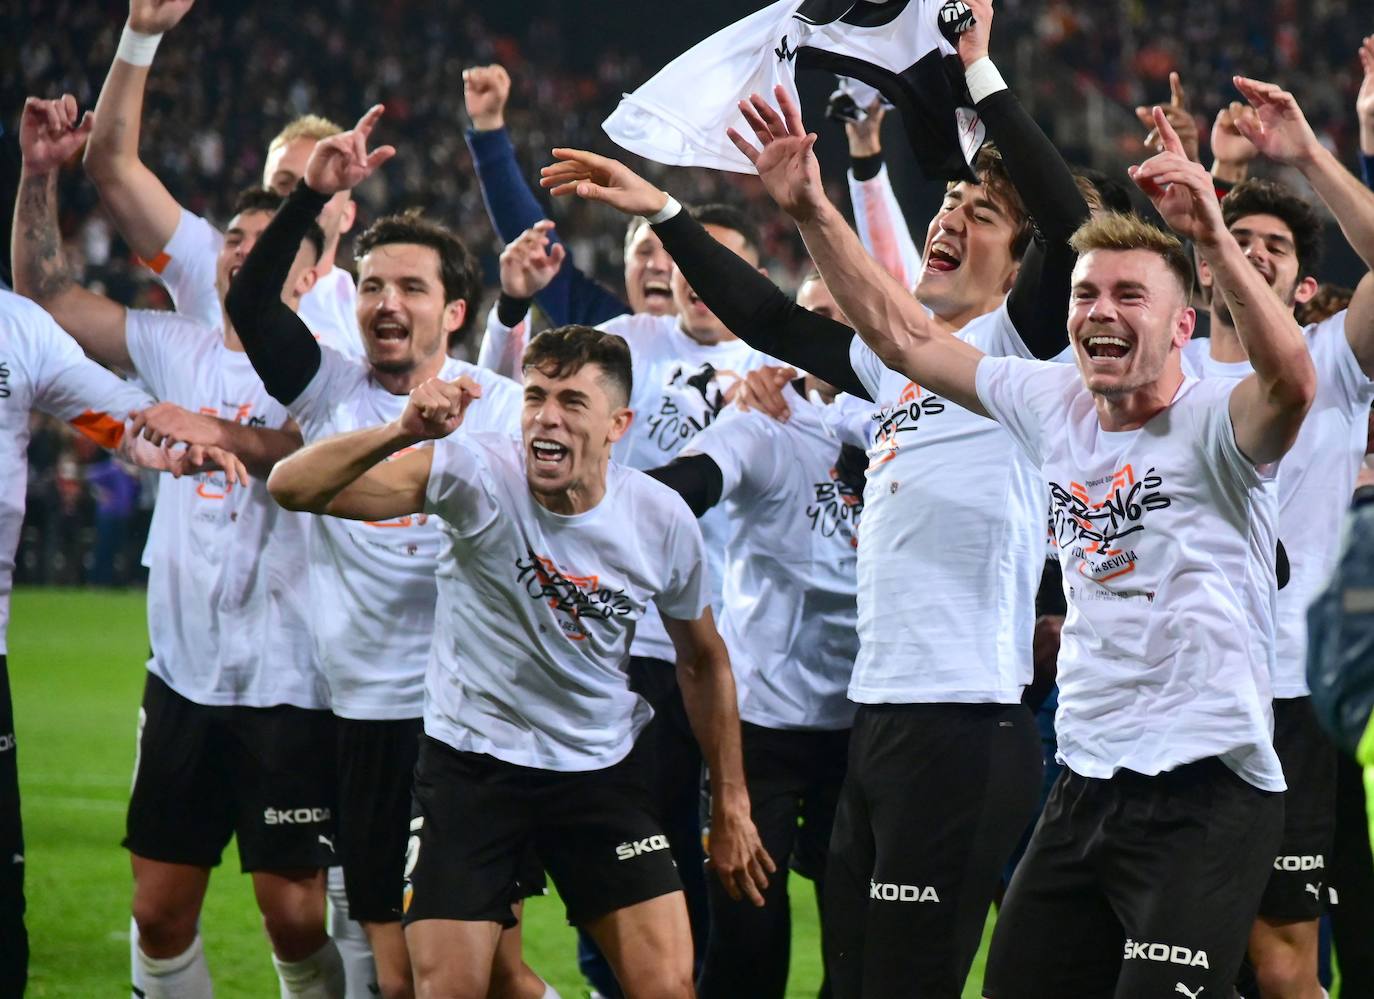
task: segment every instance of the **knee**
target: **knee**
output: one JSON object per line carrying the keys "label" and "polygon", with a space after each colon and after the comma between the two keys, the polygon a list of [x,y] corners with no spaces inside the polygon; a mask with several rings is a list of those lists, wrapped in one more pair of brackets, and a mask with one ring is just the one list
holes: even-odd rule
{"label": "knee", "polygon": [[393,971],[384,971],[378,967],[376,978],[377,989],[383,999],[415,999],[416,995],[415,988],[411,977],[407,974],[398,974]]}
{"label": "knee", "polygon": [[149,892],[136,892],[132,908],[133,917],[138,928],[140,949],[151,958],[171,958],[184,953],[192,945],[197,933],[198,913],[195,908]]}
{"label": "knee", "polygon": [[626,999],[694,999],[695,995],[693,979],[690,968],[685,971],[674,974],[669,972],[654,980],[641,983],[638,987],[625,989]]}
{"label": "knee", "polygon": [[499,961],[493,970],[487,993],[486,999],[542,999],[547,987],[544,981],[523,963],[514,969],[504,968]]}
{"label": "knee", "polygon": [[1278,942],[1251,956],[1255,975],[1262,999],[1307,999],[1311,996],[1321,994],[1317,983],[1315,955],[1308,954],[1303,947],[1289,945],[1283,942]]}
{"label": "knee", "polygon": [[319,950],[328,939],[325,922],[322,899],[303,893],[286,893],[273,899],[261,901],[261,909],[265,931],[277,956],[286,961],[302,960]]}

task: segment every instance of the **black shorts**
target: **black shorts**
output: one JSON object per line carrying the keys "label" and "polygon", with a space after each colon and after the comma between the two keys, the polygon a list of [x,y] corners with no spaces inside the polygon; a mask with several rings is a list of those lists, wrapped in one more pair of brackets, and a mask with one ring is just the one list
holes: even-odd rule
{"label": "black shorts", "polygon": [[1001,873],[1037,803],[1042,767],[1039,735],[1029,710],[1020,704],[860,704],[853,727],[847,769],[835,819],[825,880],[825,957],[836,999],[864,996],[959,996],[973,961]]}
{"label": "black shorts", "polygon": [[0,996],[22,996],[27,980],[29,949],[25,925],[24,864],[24,849],[17,770],[17,748],[6,655],[0,652]]}
{"label": "black shorts", "polygon": [[1258,910],[1260,915],[1276,922],[1310,921],[1320,918],[1325,908],[1336,822],[1336,792],[1337,750],[1318,722],[1308,697],[1277,699],[1273,702],[1275,724],[1274,743],[1287,784],[1283,838]]}
{"label": "black shorts", "polygon": [[559,772],[516,766],[482,754],[462,752],[425,735],[421,740],[405,869],[405,923],[428,919],[490,921],[513,927],[512,900],[530,892],[521,880],[532,848],[547,868],[566,906],[568,921],[578,926],[613,911],[682,889],[665,837],[652,812],[639,746],[623,761],[603,770],[584,772]]}
{"label": "black shorts", "polygon": [[1088,779],[1066,770],[1056,784],[1002,906],[991,945],[983,994],[990,999],[1129,999],[1181,995],[1230,996],[1283,827],[1283,795],[1256,789],[1213,757],[1152,777],[1121,770],[1111,779]]}
{"label": "black shorts", "polygon": [[231,837],[236,836],[243,871],[323,868],[334,864],[335,756],[334,718],[330,712],[282,705],[267,708],[207,706],[188,701],[150,672],[140,710],[137,757],[123,845],[134,854],[151,860],[207,867],[217,866]]}

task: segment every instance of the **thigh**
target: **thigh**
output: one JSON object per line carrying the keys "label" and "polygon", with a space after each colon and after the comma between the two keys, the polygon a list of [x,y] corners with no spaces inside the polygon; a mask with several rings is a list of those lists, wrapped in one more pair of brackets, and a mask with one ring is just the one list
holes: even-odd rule
{"label": "thigh", "polygon": [[1122,968],[1116,994],[1121,999],[1142,995],[1209,992],[1225,995],[1236,979],[1283,827],[1283,796],[1257,790],[1213,758],[1149,779],[1156,788],[1149,794],[1131,795],[1108,831],[1102,869],[1103,886],[1126,932]]}
{"label": "thigh", "polygon": [[234,827],[235,791],[230,781],[226,750],[215,708],[197,704],[176,693],[161,679],[148,672],[139,714],[134,778],[123,846],[139,857],[168,864],[208,867],[218,866]]}
{"label": "thigh", "polygon": [[682,886],[663,827],[655,815],[643,779],[643,763],[636,757],[643,750],[639,746],[628,758],[600,772],[549,774],[530,805],[538,816],[534,831],[535,847],[566,904],[568,922],[581,927],[610,912],[681,890]]}
{"label": "thigh", "polygon": [[459,997],[463,999],[483,999],[487,994],[492,972],[493,961],[501,934],[501,925],[490,921],[465,921],[438,918],[406,923],[404,938],[414,976],[417,996]]}
{"label": "thigh", "polygon": [[337,718],[338,814],[336,847],[343,868],[350,919],[373,923],[400,921],[407,837],[411,815],[412,787],[422,728],[422,719],[374,721]]}
{"label": "thigh", "polygon": [[1053,788],[1024,855],[1015,872],[998,916],[988,957],[984,993],[990,999],[1105,999],[1113,994],[1120,967],[1124,932],[1101,888],[1088,852],[1101,812],[1089,782],[1065,770]]}
{"label": "thigh", "polygon": [[404,868],[403,919],[408,927],[421,920],[491,922],[507,928],[515,923],[510,906],[517,893],[520,866],[531,841],[533,805],[514,776],[519,769],[478,754],[460,752],[425,735],[421,740],[414,782],[414,794]]}
{"label": "thigh", "polygon": [[243,871],[323,869],[334,864],[335,810],[337,795],[335,718],[327,711],[281,706],[269,708],[225,708],[226,726],[232,734],[231,773],[237,804],[235,826]]}
{"label": "thigh", "polygon": [[679,890],[610,911],[587,921],[584,926],[610,963],[627,999],[646,995],[692,998],[693,952],[691,934],[684,897]]}
{"label": "thigh", "polygon": [[1260,903],[1259,914],[1274,923],[1318,920],[1326,908],[1328,871],[1332,864],[1336,819],[1336,748],[1321,729],[1307,697],[1275,700],[1275,744],[1288,788],[1284,795],[1284,826],[1282,840]]}

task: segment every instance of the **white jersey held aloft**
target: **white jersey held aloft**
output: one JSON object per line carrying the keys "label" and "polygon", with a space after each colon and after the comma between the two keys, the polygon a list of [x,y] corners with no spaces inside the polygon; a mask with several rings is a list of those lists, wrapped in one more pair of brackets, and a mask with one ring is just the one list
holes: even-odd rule
{"label": "white jersey held aloft", "polygon": [[[313,626],[322,670],[329,684],[331,710],[340,717],[368,720],[417,718],[422,715],[424,681],[434,629],[435,577],[440,553],[446,542],[434,517],[421,513],[383,522],[359,522],[324,516],[309,518],[310,585],[315,596]],[[298,422],[307,443],[336,434],[381,425],[400,416],[409,394],[393,394],[375,380],[365,359],[345,357],[325,346],[317,374],[288,408]],[[458,434],[490,432],[519,436],[522,391],[514,382],[462,361],[448,358],[438,377],[450,381],[464,374],[481,384],[483,395],[470,406]]]}
{"label": "white jersey held aloft", "polygon": [[851,726],[855,708],[845,695],[859,646],[856,625],[856,559],[863,497],[844,483],[836,469],[840,446],[823,424],[824,407],[810,403],[789,387],[785,391],[792,417],[783,423],[761,413],[730,409],[692,440],[685,453],[707,454],[722,471],[722,506],[730,525],[720,626],[734,669],[741,719],[766,728],[832,730]]}
{"label": "white jersey held aloft", "polygon": [[[269,496],[264,481],[255,478],[247,487],[229,487],[220,471],[177,478],[162,476],[144,560],[150,569],[147,603],[151,656],[147,667],[181,696],[203,705],[265,707],[284,704],[310,709],[328,708],[326,687],[317,666],[310,626],[311,600],[305,576],[307,515],[283,510]],[[246,355],[226,348],[220,330],[174,313],[130,310],[126,322],[127,343],[137,376],[159,398],[190,410],[257,427],[279,429],[289,421],[287,411],[267,393]]]}
{"label": "white jersey held aloft", "polygon": [[7,652],[6,636],[15,557],[25,510],[31,412],[40,412],[72,424],[76,429],[109,449],[119,445],[128,413],[150,405],[152,400],[139,389],[87,358],[73,339],[36,303],[0,288],[0,466],[6,470],[0,483],[0,656]]}
{"label": "white jersey held aloft", "polygon": [[1274,466],[1255,467],[1238,449],[1228,409],[1234,382],[1184,380],[1169,406],[1136,431],[1105,432],[1078,370],[1062,364],[987,357],[977,367],[977,392],[983,404],[1020,445],[1048,482],[1068,606],[1058,666],[1059,706],[1055,721],[1060,760],[1080,777],[1109,778],[1121,768],[1152,776],[1207,757],[1217,757],[1240,776],[1262,790],[1281,791],[1286,785],[1272,742],[1271,678],[1276,594],[1277,489]]}
{"label": "white jersey held aloft", "polygon": [[450,543],[440,557],[434,642],[426,682],[424,732],[458,750],[486,754],[516,765],[559,771],[601,770],[625,758],[653,711],[628,685],[630,646],[636,627],[655,609],[679,621],[699,619],[707,605],[702,538],[689,508],[675,492],[640,472],[610,462],[604,496],[593,509],[568,517],[548,511],[529,494],[523,444],[504,435],[473,434],[436,441],[425,512],[438,516]]}
{"label": "white jersey held aloft", "polygon": [[[1273,695],[1278,699],[1307,696],[1307,610],[1328,580],[1338,558],[1340,542],[1339,526],[1347,509],[1366,446],[1370,405],[1374,398],[1374,383],[1362,371],[1345,334],[1345,311],[1303,331],[1317,372],[1317,394],[1293,445],[1280,463],[1278,475],[1279,535],[1290,565],[1289,583],[1278,591]],[[1185,371],[1196,378],[1240,380],[1254,371],[1249,362],[1227,363],[1211,359],[1209,339],[1190,340],[1183,352]]]}

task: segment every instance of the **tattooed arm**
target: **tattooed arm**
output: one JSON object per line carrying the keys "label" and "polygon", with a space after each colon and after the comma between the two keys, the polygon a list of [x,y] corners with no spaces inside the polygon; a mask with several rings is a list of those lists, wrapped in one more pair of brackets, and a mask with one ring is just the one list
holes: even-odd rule
{"label": "tattooed arm", "polygon": [[34,177],[26,172],[21,174],[12,235],[12,252],[15,291],[37,302],[97,361],[127,372],[133,370],[125,335],[126,308],[77,284],[71,275],[62,245],[56,212],[56,174]]}

